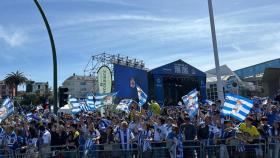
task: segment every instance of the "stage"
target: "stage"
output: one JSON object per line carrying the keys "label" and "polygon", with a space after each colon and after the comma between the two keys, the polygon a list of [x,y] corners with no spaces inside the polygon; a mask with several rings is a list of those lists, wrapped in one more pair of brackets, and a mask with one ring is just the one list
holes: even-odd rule
{"label": "stage", "polygon": [[196,88],[201,93],[199,98],[203,100],[206,99],[206,85],[205,87],[206,79],[206,74],[203,72],[188,64],[181,60],[176,61],[154,69],[149,72],[149,92],[150,100],[155,100],[162,105],[168,106],[171,105],[177,105],[178,101],[182,101],[181,97],[185,95],[192,90]]}

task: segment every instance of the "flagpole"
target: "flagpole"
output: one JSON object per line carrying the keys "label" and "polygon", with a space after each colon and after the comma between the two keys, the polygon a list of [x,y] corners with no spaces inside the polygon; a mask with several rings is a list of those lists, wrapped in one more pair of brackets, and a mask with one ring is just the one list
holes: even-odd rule
{"label": "flagpole", "polygon": [[217,80],[218,99],[221,100],[222,105],[224,102],[224,95],[223,88],[221,80],[220,68],[218,52],[217,42],[216,35],[215,27],[214,16],[213,11],[212,0],[208,0],[209,15],[210,21],[211,30],[212,36],[213,52],[214,51],[215,64]]}

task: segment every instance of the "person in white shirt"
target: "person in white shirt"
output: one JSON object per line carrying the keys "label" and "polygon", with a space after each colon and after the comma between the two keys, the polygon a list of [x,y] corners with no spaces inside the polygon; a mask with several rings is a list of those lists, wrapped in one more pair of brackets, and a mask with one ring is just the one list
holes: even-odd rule
{"label": "person in white shirt", "polygon": [[[158,122],[154,122],[154,140],[156,143],[157,144],[163,143],[161,142],[164,141],[167,135],[166,132],[165,124],[165,120],[164,118],[160,118],[156,121]],[[159,147],[161,146],[156,146]]]}
{"label": "person in white shirt", "polygon": [[42,158],[46,158],[50,157],[51,151],[50,147],[51,141],[51,135],[49,131],[43,126],[43,125],[39,127],[39,128],[41,134],[41,138],[40,138],[42,142],[41,141],[40,149],[40,153]]}
{"label": "person in white shirt", "polygon": [[140,117],[139,119],[140,116],[136,114],[134,117],[132,122],[130,122],[128,127],[133,133],[135,137],[138,137],[138,133],[139,129],[141,129]]}
{"label": "person in white shirt", "polygon": [[165,126],[166,132],[166,136],[167,138],[168,134],[172,132],[172,128],[173,118],[172,117],[168,117],[167,122]]}

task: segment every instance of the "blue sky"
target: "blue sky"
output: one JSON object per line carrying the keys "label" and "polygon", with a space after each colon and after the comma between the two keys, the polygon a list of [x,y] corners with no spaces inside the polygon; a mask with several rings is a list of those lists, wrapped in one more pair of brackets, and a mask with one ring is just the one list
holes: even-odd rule
{"label": "blue sky", "polygon": [[[204,71],[214,67],[214,61],[208,13],[207,0],[40,0],[53,30],[58,56],[58,79],[60,84],[69,76],[74,73],[82,75],[90,56],[104,52],[131,56],[145,61],[146,65],[150,69],[182,58],[188,63]],[[217,36],[220,60],[220,64],[227,64],[232,70],[280,57],[280,0],[213,0]],[[32,0],[1,0],[0,11],[0,79],[4,78],[7,73],[18,70],[24,72],[28,78],[38,81],[47,81],[52,82],[52,63],[51,50],[47,33],[41,17],[35,5]]]}

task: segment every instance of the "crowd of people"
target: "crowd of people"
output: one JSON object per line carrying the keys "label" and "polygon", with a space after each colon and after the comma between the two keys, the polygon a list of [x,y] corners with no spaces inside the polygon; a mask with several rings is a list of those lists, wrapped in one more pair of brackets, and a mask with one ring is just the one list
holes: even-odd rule
{"label": "crowd of people", "polygon": [[[273,105],[271,100],[264,104],[255,104],[250,113],[244,122],[239,122],[233,118],[224,116],[220,112],[222,107],[219,101],[211,105],[207,104],[200,104],[198,114],[194,117],[190,117],[183,106],[169,107],[163,107],[159,110],[155,110],[147,106],[140,110],[135,106],[130,107],[130,113],[109,110],[105,107],[105,112],[95,111],[86,113],[84,112],[74,115],[61,114],[57,116],[48,112],[34,110],[32,113],[32,119],[26,119],[26,113],[16,114],[10,117],[1,123],[0,134],[0,155],[8,154],[13,155],[17,153],[22,154],[27,157],[37,157],[40,155],[43,157],[49,157],[54,156],[54,151],[61,150],[74,150],[79,151],[78,155],[81,157],[114,157],[134,157],[140,150],[143,156],[154,157],[201,157],[201,151],[200,145],[204,145],[207,157],[212,157],[218,153],[220,157],[244,157],[250,155],[250,157],[263,157],[265,152],[269,153],[271,156],[278,157],[280,137],[280,111],[278,105]],[[253,144],[266,144],[268,143],[275,144],[270,147],[271,151],[265,151],[262,146]],[[113,152],[118,150],[125,150],[120,154]],[[70,154],[65,157],[78,157],[74,154]],[[96,151],[108,151],[105,153]],[[155,149],[166,149],[164,150],[153,150]],[[218,145],[220,148],[213,148]],[[133,149],[137,149],[134,153]]]}

